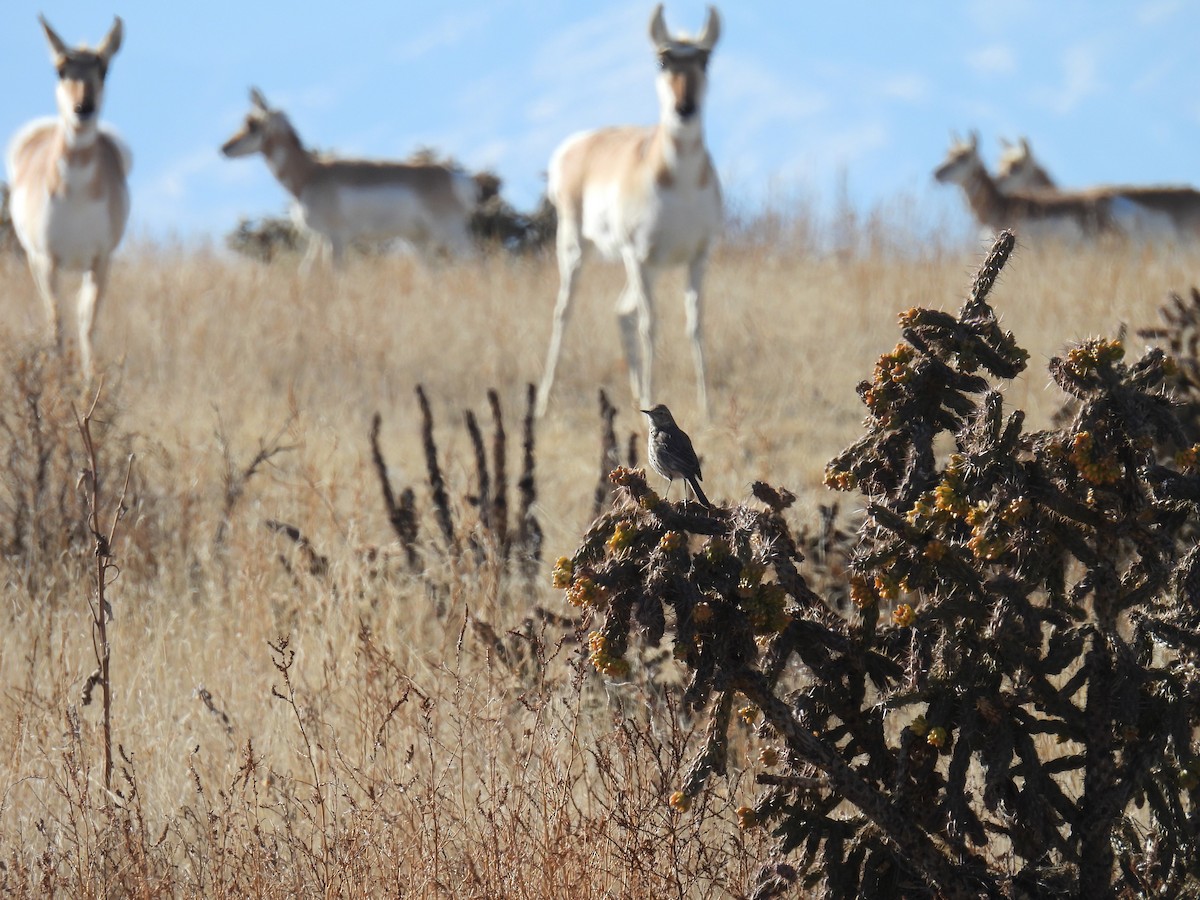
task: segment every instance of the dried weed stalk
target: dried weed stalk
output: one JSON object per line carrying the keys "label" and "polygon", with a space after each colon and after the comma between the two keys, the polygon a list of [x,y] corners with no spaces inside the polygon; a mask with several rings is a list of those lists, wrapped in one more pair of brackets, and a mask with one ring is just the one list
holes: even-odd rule
{"label": "dried weed stalk", "polygon": [[[474,491],[466,494],[466,501],[478,511],[476,522],[465,522],[455,516],[449,489],[439,460],[432,412],[422,386],[415,388],[422,416],[421,432],[432,511],[442,537],[443,551],[457,560],[468,558],[480,565],[493,562],[503,566],[516,559],[519,571],[528,579],[537,572],[541,555],[542,530],[532,510],[536,495],[533,387],[527,389],[526,413],[523,421],[522,468],[516,486],[518,501],[515,514],[510,510],[507,471],[507,438],[498,394],[493,390],[487,392],[493,427],[490,461],[483,434],[473,411],[464,412],[464,422],[472,447],[476,473]],[[419,547],[419,516],[413,488],[406,488],[397,500],[379,442],[381,418],[378,412],[373,419],[369,440],[387,517],[406,555],[410,569],[418,570],[423,562]]]}
{"label": "dried weed stalk", "polygon": [[96,447],[92,433],[92,421],[102,390],[101,386],[87,412],[81,417],[75,413],[87,465],[80,477],[87,510],[87,526],[94,540],[94,561],[92,589],[88,599],[92,628],[92,640],[97,669],[85,682],[83,704],[89,704],[94,686],[99,685],[101,692],[105,790],[111,790],[113,765],[112,736],[111,646],[108,633],[108,624],[112,618],[112,609],[107,594],[108,587],[119,573],[113,549],[117,528],[127,511],[126,500],[128,495],[134,459],[132,453],[128,458],[123,486],[116,504],[107,515],[101,511],[104,497]]}

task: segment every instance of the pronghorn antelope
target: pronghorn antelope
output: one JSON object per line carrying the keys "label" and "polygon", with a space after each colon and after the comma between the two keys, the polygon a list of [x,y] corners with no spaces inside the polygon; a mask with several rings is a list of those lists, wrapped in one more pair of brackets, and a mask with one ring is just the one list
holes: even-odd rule
{"label": "pronghorn antelope", "polygon": [[950,148],[945,159],[933,173],[937,181],[960,185],[977,220],[988,229],[996,231],[1005,228],[1015,228],[1025,236],[1076,238],[1091,237],[1116,230],[1111,209],[1111,197],[1091,193],[1003,192],[986,169],[978,153],[978,134],[972,133],[968,141],[956,140]]}
{"label": "pronghorn antelope", "polygon": [[470,219],[480,198],[480,187],[470,175],[442,164],[374,161],[329,158],[306,149],[284,112],[270,107],[259,89],[250,89],[251,108],[241,129],[224,144],[221,151],[229,158],[261,153],[278,181],[295,199],[293,219],[310,234],[309,248],[301,268],[308,271],[318,256],[330,251],[335,265],[340,264],[347,244],[359,238],[400,238],[417,245],[459,254],[471,253]]}
{"label": "pronghorn antelope", "polygon": [[59,273],[64,270],[84,272],[77,309],[81,365],[86,375],[92,374],[92,336],[96,311],[105,289],[111,256],[123,236],[130,204],[126,177],[132,164],[129,150],[116,135],[99,124],[105,78],[111,60],[121,46],[122,22],[119,17],[97,49],[69,48],[43,18],[39,16],[58,74],[57,99],[58,117],[29,122],[15,136],[7,152],[12,223],[26,254],[58,348],[62,348],[62,328],[57,294]]}
{"label": "pronghorn antelope", "polygon": [[556,247],[560,279],[551,340],[536,404],[539,416],[546,410],[586,243],[594,244],[604,256],[623,261],[628,282],[617,304],[617,316],[633,394],[641,408],[651,406],[655,320],[652,291],[654,273],[662,267],[688,265],[684,298],[688,333],[692,346],[701,408],[707,415],[707,395],[702,341],[701,286],[709,248],[722,227],[722,199],[717,175],[704,141],[702,111],[707,85],[707,65],[721,27],[717,11],[710,6],[704,30],[693,39],[668,33],[661,3],[655,9],[648,29],[658,57],[657,91],[660,105],[660,123],[651,127],[610,127],[571,135],[553,154],[548,168],[548,195],[558,214]]}
{"label": "pronghorn antelope", "polygon": [[1027,139],[1023,135],[1015,144],[1001,138],[1002,150],[997,169],[996,181],[999,188],[1005,192],[1021,192],[1033,190],[1058,190],[1058,185],[1034,157]]}
{"label": "pronghorn antelope", "polygon": [[[1095,187],[1087,190],[1087,194],[1110,197],[1110,208],[1116,229],[1131,237],[1162,236],[1194,240],[1200,237],[1200,192],[1188,186],[1139,186],[1119,185]],[[1006,145],[1000,160],[997,181],[1005,191],[1023,191],[1030,190],[1057,191],[1059,187],[1034,157],[1027,139],[1022,137],[1017,145]]]}

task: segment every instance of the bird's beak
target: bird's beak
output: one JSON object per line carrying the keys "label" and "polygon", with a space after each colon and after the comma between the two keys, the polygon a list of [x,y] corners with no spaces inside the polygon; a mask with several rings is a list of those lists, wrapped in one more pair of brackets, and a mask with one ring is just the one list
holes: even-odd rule
{"label": "bird's beak", "polygon": [[645,414],[649,415],[651,414],[651,410],[646,410],[644,409],[640,411],[644,413]]}

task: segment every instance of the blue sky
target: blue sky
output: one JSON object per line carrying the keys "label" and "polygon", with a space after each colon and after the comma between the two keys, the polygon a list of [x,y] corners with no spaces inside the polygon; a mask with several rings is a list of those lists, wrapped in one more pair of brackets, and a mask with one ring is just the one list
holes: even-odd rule
{"label": "blue sky", "polygon": [[[281,213],[288,201],[260,158],[228,162],[217,151],[248,109],[247,88],[254,84],[289,115],[307,144],[348,155],[400,158],[422,144],[449,152],[469,165],[498,170],[510,201],[527,208],[540,196],[546,160],[561,139],[580,128],[655,120],[654,61],[646,33],[652,3],[494,0],[346,3],[207,0],[197,4],[128,0],[111,10],[91,2],[3,0],[0,20],[0,134],[4,142],[27,119],[52,113],[54,75],[36,17],[41,10],[68,43],[100,41],[117,11],[125,21],[125,43],[111,70],[104,118],[118,128],[134,149],[132,233],[156,238],[220,236],[241,216]],[[951,130],[979,129],[985,155],[994,160],[999,136],[1029,135],[1037,155],[1061,184],[1200,182],[1200,68],[1195,63],[1200,5],[1166,0],[1099,2],[813,3],[792,1],[725,4],[706,116],[709,143],[733,206],[806,200],[829,205],[843,182],[853,203],[862,207],[910,196],[922,215],[966,223],[962,200],[954,189],[934,185],[929,174],[945,153]],[[704,2],[674,0],[665,9],[671,29],[697,30],[705,17]]]}

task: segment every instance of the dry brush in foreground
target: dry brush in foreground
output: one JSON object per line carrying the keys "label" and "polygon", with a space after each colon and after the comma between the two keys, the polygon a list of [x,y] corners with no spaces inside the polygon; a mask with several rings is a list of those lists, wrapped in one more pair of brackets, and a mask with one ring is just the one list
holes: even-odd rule
{"label": "dry brush in foreground", "polygon": [[[6,620],[0,650],[0,889],[12,895],[697,897],[802,890],[921,897],[964,890],[1084,895],[1082,860],[1100,860],[1111,891],[1149,896],[1188,891],[1195,747],[1174,716],[1195,714],[1190,582],[1162,578],[1186,570],[1195,441],[1194,310],[1181,299],[1160,334],[1181,362],[1124,364],[1111,341],[1076,348],[1055,371],[1076,397],[1065,426],[1027,433],[991,393],[1017,364],[982,295],[960,317],[920,309],[905,319],[911,339],[879,362],[864,440],[834,465],[832,478],[865,494],[870,516],[853,536],[828,512],[812,530],[783,490],[758,488],[759,500],[706,513],[653,501],[636,473],[595,489],[594,385],[625,383],[602,337],[576,350],[555,417],[541,422],[535,454],[527,417],[507,438],[500,405],[518,400],[542,352],[554,277],[538,258],[424,272],[397,260],[365,260],[336,283],[298,280],[290,269],[163,253],[116,271],[120,299],[101,318],[101,339],[116,372],[89,419],[95,460],[85,450],[75,413],[91,404],[66,364],[22,347],[10,332],[31,331],[38,305],[19,261],[5,261],[0,388],[0,548]],[[878,352],[882,312],[947,295],[961,276],[960,259],[809,258],[777,247],[728,249],[714,270],[718,424],[693,433],[717,498],[754,476],[819,496],[820,464],[861,431],[848,386]],[[1057,336],[1157,297],[1191,267],[1187,258],[1029,251],[1004,283],[1035,359]],[[557,600],[538,554],[575,546],[592,509],[601,516],[567,579],[592,619]],[[605,406],[600,465],[636,465]],[[466,308],[513,324],[507,343],[456,325]],[[486,382],[499,385],[479,416],[441,424]],[[587,332],[611,328],[607,284],[596,284]],[[1037,420],[1044,393],[1019,379],[1007,389]],[[98,681],[92,630],[103,622],[111,667]],[[689,384],[687,352],[666,346],[666,372]],[[1112,857],[1079,826],[1109,817]],[[1151,382],[1160,374],[1184,405],[1165,408]],[[1089,706],[1093,677],[1123,686]],[[108,734],[99,701],[102,682],[112,690]]]}
{"label": "dry brush in foreground", "polygon": [[1029,356],[998,323],[987,298],[1014,245],[1004,232],[983,265],[959,314],[912,308],[900,316],[904,339],[858,390],[868,410],[866,435],[830,463],[826,478],[833,488],[860,491],[868,505],[849,564],[851,608],[843,614],[811,589],[800,571],[803,555],[783,516],[793,497],[761,483],[754,490],[759,503],[707,510],[662,501],[636,469],[613,471],[625,497],[590,528],[578,552],[556,564],[555,581],[589,615],[591,663],[608,677],[625,677],[632,645],[666,641],[691,674],[681,702],[707,719],[706,736],[669,802],[684,817],[727,766],[737,719],[754,722],[762,790],[737,811],[743,827],[770,829],[782,859],[760,871],[754,897],[776,896],[802,886],[806,897],[1176,897],[1200,890],[1200,748],[1195,737],[1200,721],[1200,550],[1194,543],[1200,516],[1200,434],[1180,416],[1166,386],[1181,370],[1161,349],[1125,364],[1120,341],[1090,340],[1049,363],[1051,376],[1074,403],[1067,425],[1030,433],[1020,411],[1006,412],[996,385],[1023,372]]}

